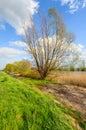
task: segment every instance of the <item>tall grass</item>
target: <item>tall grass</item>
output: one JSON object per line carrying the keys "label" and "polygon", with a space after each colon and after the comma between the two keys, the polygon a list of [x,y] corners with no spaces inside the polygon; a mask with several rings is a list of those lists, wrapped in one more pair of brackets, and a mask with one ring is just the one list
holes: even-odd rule
{"label": "tall grass", "polygon": [[40,91],[35,88],[33,88],[24,84],[24,83],[16,79],[10,77],[4,73],[0,72],[0,130],[77,130],[72,124],[70,119],[68,117],[64,112],[63,109],[59,108],[59,106],[54,103],[52,99],[50,99],[50,97],[44,94]]}
{"label": "tall grass", "polygon": [[52,72],[48,77],[48,79],[59,82],[59,83],[68,84],[79,86],[84,87],[86,88],[86,72],[62,72],[58,71],[60,72]]}

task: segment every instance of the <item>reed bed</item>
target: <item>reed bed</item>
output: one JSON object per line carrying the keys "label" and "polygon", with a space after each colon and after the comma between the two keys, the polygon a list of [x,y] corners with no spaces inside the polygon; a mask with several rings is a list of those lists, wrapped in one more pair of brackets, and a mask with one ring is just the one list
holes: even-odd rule
{"label": "reed bed", "polygon": [[63,84],[67,84],[74,85],[86,88],[86,72],[77,72],[73,71],[75,72],[52,72],[48,77],[48,79],[58,82]]}

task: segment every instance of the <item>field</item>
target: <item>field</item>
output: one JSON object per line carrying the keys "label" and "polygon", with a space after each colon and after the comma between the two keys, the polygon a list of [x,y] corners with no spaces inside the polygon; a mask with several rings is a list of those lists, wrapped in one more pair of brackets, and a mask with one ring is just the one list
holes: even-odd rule
{"label": "field", "polygon": [[21,81],[17,79],[13,78],[9,76],[3,72],[0,72],[0,130],[78,130],[77,126],[75,126],[73,122],[74,122],[72,117],[58,104],[54,103],[53,98],[52,96],[52,98],[38,89],[33,87],[32,85],[27,85]]}
{"label": "field", "polygon": [[52,72],[48,77],[48,79],[55,81],[60,83],[65,84],[73,85],[86,88],[86,72],[60,72],[56,71],[58,72]]}

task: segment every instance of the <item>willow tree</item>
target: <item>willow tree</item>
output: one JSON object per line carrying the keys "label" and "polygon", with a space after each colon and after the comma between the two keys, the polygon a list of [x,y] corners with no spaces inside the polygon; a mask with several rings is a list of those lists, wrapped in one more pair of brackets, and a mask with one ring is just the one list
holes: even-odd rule
{"label": "willow tree", "polygon": [[52,8],[48,10],[48,14],[47,16],[43,14],[39,16],[41,17],[38,20],[40,21],[36,22],[36,20],[31,19],[32,21],[32,27],[27,29],[26,30],[24,26],[24,30],[26,38],[27,50],[26,48],[27,53],[31,54],[33,58],[38,72],[39,72],[41,79],[43,79],[47,76],[50,71],[55,69],[61,65],[64,59],[68,55],[67,51],[70,44],[73,40],[73,36],[72,33],[67,32],[66,29],[65,25],[60,15],[57,11],[56,9]]}

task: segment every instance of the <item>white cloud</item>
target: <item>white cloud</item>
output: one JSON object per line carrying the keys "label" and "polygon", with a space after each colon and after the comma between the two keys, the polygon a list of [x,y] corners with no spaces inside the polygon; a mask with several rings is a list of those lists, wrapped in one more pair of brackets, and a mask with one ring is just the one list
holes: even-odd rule
{"label": "white cloud", "polygon": [[[0,50],[0,69],[3,69],[4,68],[6,64],[11,63],[17,60],[21,60],[21,59],[26,57],[27,59],[27,56],[29,58],[28,56],[25,51],[23,51],[16,49],[8,47],[1,47]],[[81,59],[80,63],[83,59],[84,60],[86,61],[86,50],[85,50],[83,45],[81,44],[76,45],[75,43],[72,43],[70,47],[71,51],[72,51],[76,54],[79,54],[80,56],[80,61]],[[20,42],[20,40],[18,45],[18,41],[14,42],[15,47],[16,46],[19,45],[19,47],[22,47],[22,43],[24,42]],[[70,58],[69,56],[67,60],[68,60],[68,61],[72,58],[70,54]]]}
{"label": "white cloud", "polygon": [[19,60],[17,61],[24,59],[26,57],[27,59],[27,55],[26,52],[21,50],[8,47],[0,47],[0,70],[4,68],[6,65],[6,64],[10,63],[14,63],[12,62]]}
{"label": "white cloud", "polygon": [[0,24],[0,28],[1,30],[5,30],[5,26],[2,24]]}
{"label": "white cloud", "polygon": [[15,46],[24,48],[27,47],[26,43],[22,41],[13,41],[9,42],[10,47],[11,46]]}
{"label": "white cloud", "polygon": [[83,59],[86,63],[86,51],[85,47],[81,44],[77,44],[77,45],[74,43],[72,43],[70,47],[71,51],[78,55],[80,60],[82,61]]}
{"label": "white cloud", "polygon": [[17,56],[25,54],[25,52],[17,49],[6,47],[1,47],[0,50],[0,58],[8,58]]}
{"label": "white cloud", "polygon": [[78,44],[78,47],[82,49],[84,49],[84,46],[82,44]]}
{"label": "white cloud", "polygon": [[71,4],[75,1],[73,0],[61,0],[62,4],[63,5],[68,3],[72,3]]}
{"label": "white cloud", "polygon": [[81,53],[83,48],[85,47],[81,44],[76,45],[75,43],[71,43],[70,47],[72,51]]}
{"label": "white cloud", "polygon": [[84,61],[86,65],[86,59],[85,54],[86,56],[86,51],[83,45],[82,44],[78,44],[72,43],[70,44],[70,48],[68,48],[69,52],[66,58],[65,60],[64,58],[64,63],[66,66],[71,65],[75,65],[77,67],[82,64],[83,60]]}
{"label": "white cloud", "polygon": [[63,5],[68,5],[69,7],[69,12],[72,14],[75,12],[79,10],[79,8],[82,8],[86,7],[86,0],[60,0],[63,7]]}
{"label": "white cloud", "polygon": [[15,28],[15,29],[18,34],[22,34],[23,32],[21,21],[22,19],[25,23],[25,24],[26,26],[29,22],[29,27],[30,25],[30,16],[34,15],[34,13],[36,13],[38,6],[38,2],[37,2],[34,0],[0,0],[0,21],[3,21],[4,20],[8,23],[14,28]]}
{"label": "white cloud", "polygon": [[16,60],[12,58],[0,58],[0,70],[4,69],[6,65],[6,64],[11,63],[12,63]]}
{"label": "white cloud", "polygon": [[84,0],[82,7],[82,8],[86,7],[86,0]]}

